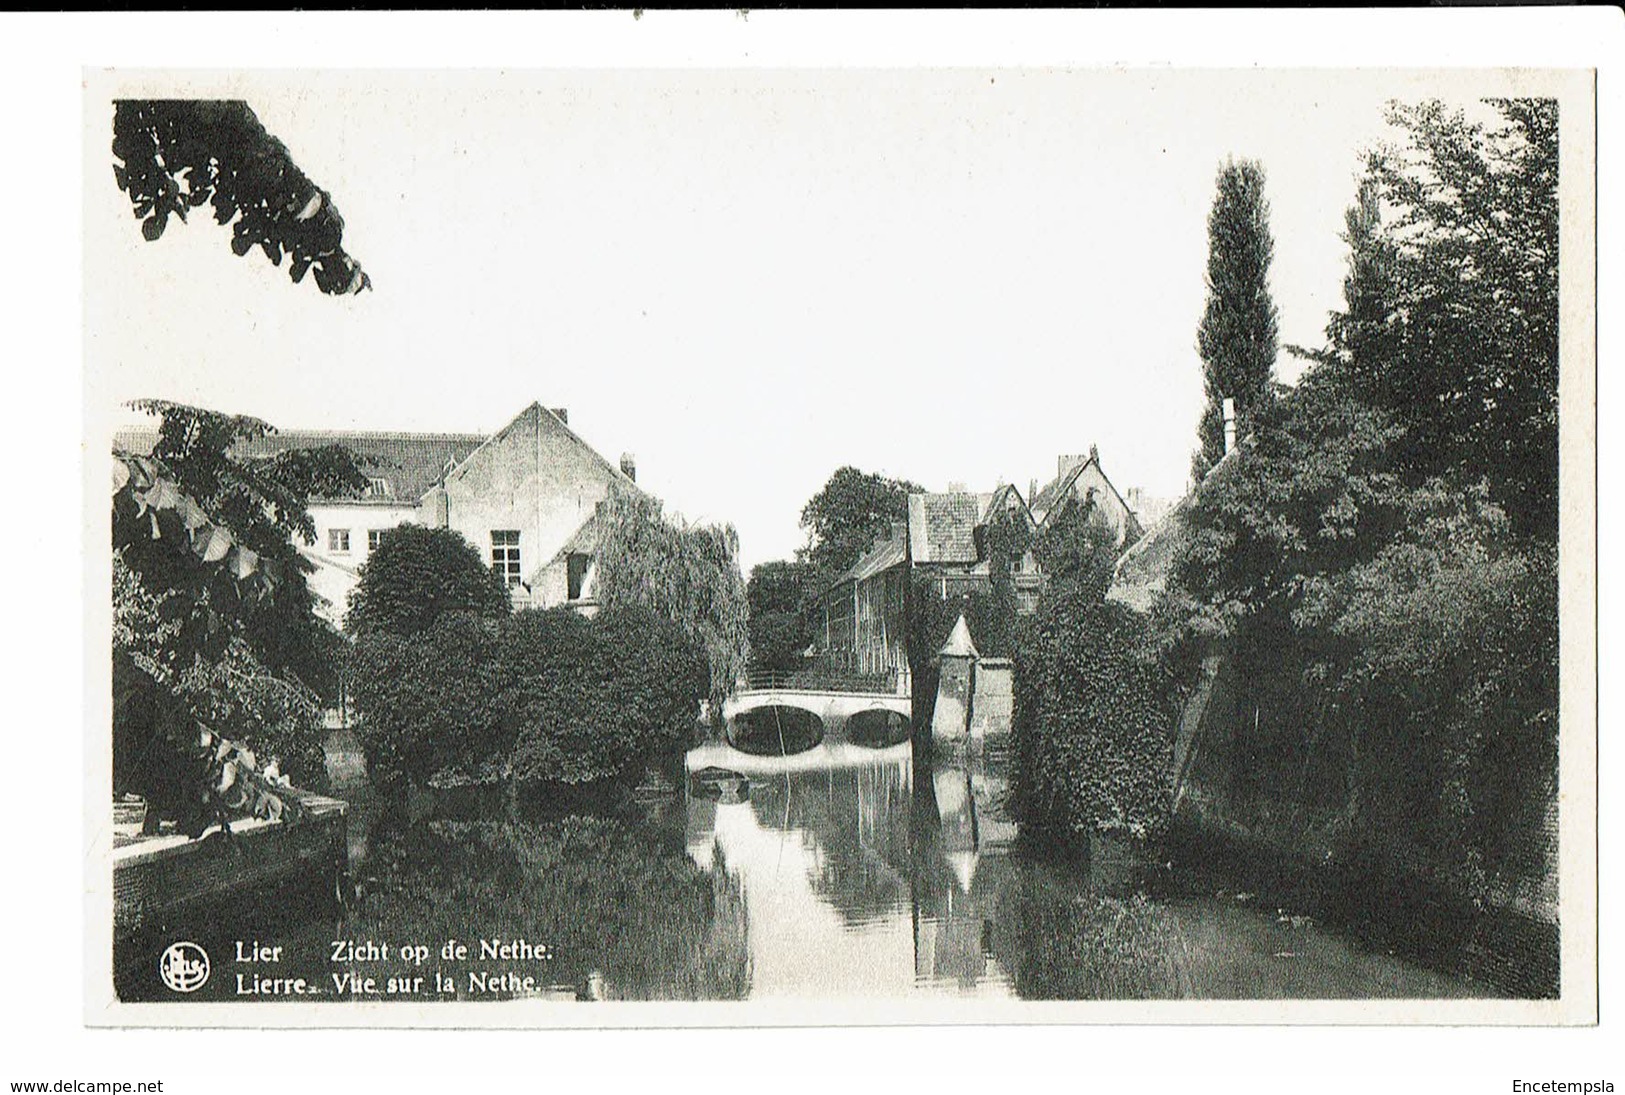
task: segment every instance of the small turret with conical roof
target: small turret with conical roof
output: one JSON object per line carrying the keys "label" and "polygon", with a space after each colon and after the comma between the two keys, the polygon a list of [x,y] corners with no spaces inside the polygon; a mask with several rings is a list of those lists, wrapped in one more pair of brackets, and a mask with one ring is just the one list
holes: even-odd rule
{"label": "small turret with conical roof", "polygon": [[977,659],[980,655],[971,637],[964,614],[961,612],[944,647],[939,652],[938,658],[951,657],[959,657],[971,659]]}

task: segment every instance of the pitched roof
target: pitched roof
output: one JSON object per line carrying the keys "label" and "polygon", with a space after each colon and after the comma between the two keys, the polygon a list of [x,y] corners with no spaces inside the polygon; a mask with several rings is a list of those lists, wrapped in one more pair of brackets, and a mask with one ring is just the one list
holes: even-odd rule
{"label": "pitched roof", "polygon": [[542,406],[538,401],[533,401],[493,435],[476,437],[476,445],[460,462],[450,477],[456,477],[478,449],[498,443],[531,416],[536,416],[539,430],[550,430],[560,433],[586,453],[616,481],[641,493],[643,489],[616,464],[612,463],[570,428],[564,417],[556,410]]}
{"label": "pitched roof", "polygon": [[[449,466],[457,466],[488,439],[486,435],[474,434],[308,430],[281,430],[255,440],[241,443],[234,448],[234,456],[262,457],[293,449],[343,444],[370,461],[364,472],[388,483],[388,497],[371,500],[413,505],[438,482]],[[115,436],[115,447],[138,454],[149,454],[159,437],[156,428],[121,429]]]}
{"label": "pitched roof", "polygon": [[1043,488],[1031,502],[1031,510],[1041,514],[1046,523],[1057,514],[1061,503],[1073,490],[1078,479],[1091,464],[1135,527],[1141,527],[1138,516],[1128,504],[1104,470],[1097,456],[1091,455]]}
{"label": "pitched roof", "polygon": [[[1112,581],[1106,594],[1106,599],[1124,604],[1141,613],[1149,614],[1166,587],[1179,553],[1190,538],[1187,519],[1203,486],[1199,485],[1180,499],[1137,541],[1124,551],[1115,564]],[[1231,474],[1238,461],[1234,458],[1239,449],[1232,449],[1204,477],[1203,482],[1218,481]]]}
{"label": "pitched roof", "polygon": [[914,561],[920,563],[973,563],[978,560],[975,532],[994,495],[954,492],[909,495],[909,533]]}
{"label": "pitched roof", "polygon": [[1031,500],[1030,505],[1033,510],[1047,515],[1055,509],[1058,502],[1065,497],[1086,465],[1092,461],[1086,460],[1073,466],[1065,473],[1057,477],[1048,484]]}
{"label": "pitched roof", "polygon": [[850,568],[831,583],[829,588],[833,589],[848,582],[862,581],[884,572],[904,562],[906,558],[906,546],[901,536],[891,538],[875,547],[865,554]]}
{"label": "pitched roof", "polygon": [[1025,513],[1028,521],[1032,522],[1032,514],[1027,502],[1023,499],[1018,489],[1012,484],[1005,484],[986,496],[988,501],[981,515],[980,524],[986,524],[993,517],[996,510],[1002,507],[1009,508],[1011,498],[1020,506],[1021,512]]}
{"label": "pitched roof", "polygon": [[1144,615],[1151,612],[1166,586],[1179,550],[1188,538],[1184,521],[1193,496],[1188,494],[1150,530],[1123,553],[1115,564],[1111,583],[1105,595],[1107,600],[1122,603]]}

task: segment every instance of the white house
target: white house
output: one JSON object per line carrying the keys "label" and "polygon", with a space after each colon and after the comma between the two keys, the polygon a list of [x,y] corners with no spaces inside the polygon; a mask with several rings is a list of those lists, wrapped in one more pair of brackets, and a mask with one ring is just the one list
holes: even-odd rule
{"label": "white house", "polygon": [[[552,607],[565,604],[587,613],[595,612],[593,556],[597,545],[596,509],[614,485],[633,486],[636,469],[629,455],[612,465],[569,428],[567,412],[533,403],[493,435],[282,430],[242,446],[238,456],[263,456],[290,449],[342,444],[369,460],[370,488],[364,497],[352,499],[312,498],[308,509],[316,526],[317,542],[299,548],[316,566],[309,583],[323,601],[318,611],[340,625],[359,569],[389,530],[406,523],[454,529],[475,546],[510,586],[516,606]],[[128,451],[150,452],[156,431],[122,431],[117,442]]]}

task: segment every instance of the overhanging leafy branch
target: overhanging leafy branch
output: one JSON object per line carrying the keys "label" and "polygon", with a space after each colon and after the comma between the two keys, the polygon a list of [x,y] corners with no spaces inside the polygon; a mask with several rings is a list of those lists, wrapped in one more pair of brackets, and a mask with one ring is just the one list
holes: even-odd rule
{"label": "overhanging leafy branch", "polygon": [[172,215],[185,222],[189,210],[209,203],[218,224],[232,226],[232,251],[241,257],[257,246],[278,267],[286,254],[291,278],[297,284],[310,271],[320,291],[329,294],[355,293],[371,287],[370,278],[342,246],[344,222],[327,192],[314,184],[295,163],[282,142],[268,132],[245,102],[232,100],[126,100],[115,103],[113,150],[115,182],[128,194],[147,241],[160,239]]}

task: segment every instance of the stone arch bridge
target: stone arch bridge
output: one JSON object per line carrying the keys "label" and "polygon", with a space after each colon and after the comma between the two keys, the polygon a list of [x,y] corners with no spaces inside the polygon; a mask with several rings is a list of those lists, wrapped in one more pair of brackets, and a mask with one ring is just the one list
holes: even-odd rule
{"label": "stone arch bridge", "polygon": [[723,706],[724,731],[729,747],[754,755],[789,756],[822,748],[846,746],[881,748],[897,746],[910,740],[912,705],[906,676],[901,674],[889,682],[870,677],[856,678],[798,673],[794,674],[753,674]]}

